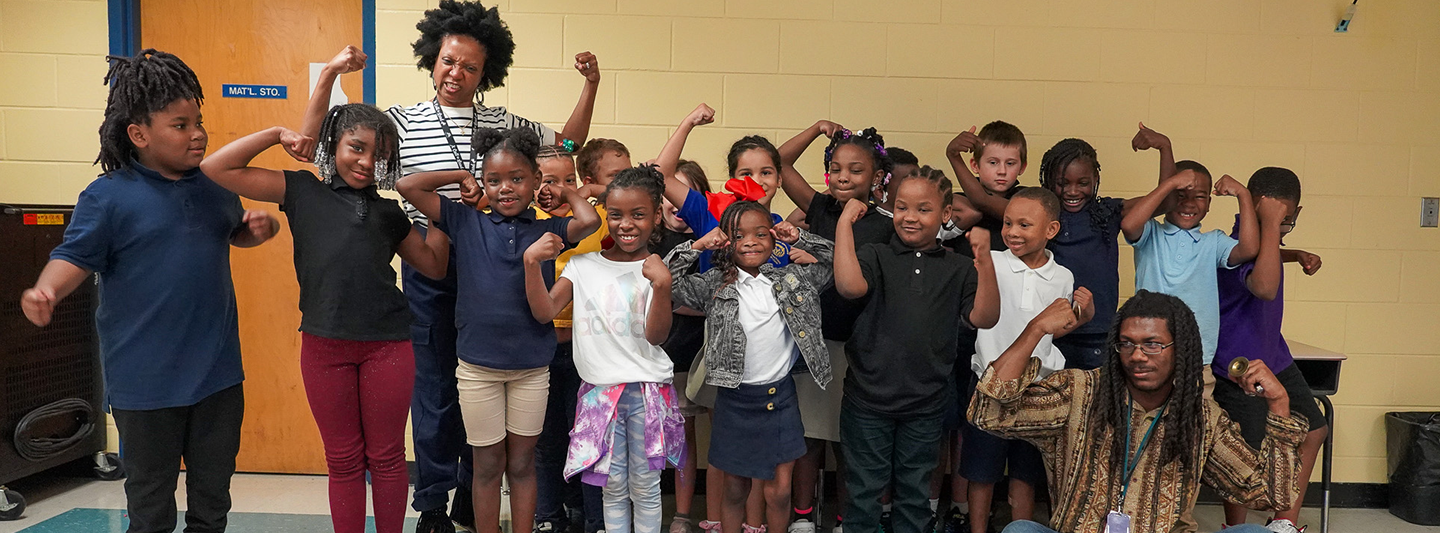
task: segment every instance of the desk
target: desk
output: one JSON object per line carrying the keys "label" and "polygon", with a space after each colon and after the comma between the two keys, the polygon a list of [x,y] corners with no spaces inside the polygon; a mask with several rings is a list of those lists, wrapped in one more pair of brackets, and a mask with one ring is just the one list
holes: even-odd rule
{"label": "desk", "polygon": [[1290,340],[1286,340],[1296,366],[1302,373],[1320,404],[1329,429],[1323,445],[1321,486],[1322,490],[1321,533],[1328,533],[1328,516],[1330,508],[1334,422],[1333,406],[1328,397],[1338,392],[1340,369],[1346,355]]}

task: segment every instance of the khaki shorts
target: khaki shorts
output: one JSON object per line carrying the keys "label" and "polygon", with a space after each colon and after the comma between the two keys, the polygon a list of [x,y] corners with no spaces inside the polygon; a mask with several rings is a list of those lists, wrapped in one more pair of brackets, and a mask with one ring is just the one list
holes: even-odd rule
{"label": "khaki shorts", "polygon": [[469,446],[480,447],[494,445],[504,440],[507,432],[520,436],[538,436],[542,430],[548,397],[549,367],[519,370],[499,370],[473,365],[460,361],[456,371],[458,399]]}
{"label": "khaki shorts", "polygon": [[840,442],[839,420],[843,395],[843,383],[849,368],[845,353],[845,341],[826,340],[824,342],[828,352],[833,378],[823,390],[809,373],[794,375],[800,412],[806,438],[835,442]]}
{"label": "khaki shorts", "polygon": [[693,417],[704,413],[709,410],[705,407],[695,403],[684,393],[687,387],[689,372],[685,371],[674,372],[673,383],[677,393],[678,406],[680,414],[684,417]]}

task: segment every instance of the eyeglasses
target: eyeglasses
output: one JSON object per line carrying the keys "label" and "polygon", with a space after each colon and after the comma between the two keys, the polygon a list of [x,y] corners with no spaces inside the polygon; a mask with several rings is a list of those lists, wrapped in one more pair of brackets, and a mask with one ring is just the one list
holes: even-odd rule
{"label": "eyeglasses", "polygon": [[1159,355],[1165,349],[1173,346],[1175,342],[1164,344],[1153,342],[1148,342],[1137,344],[1127,341],[1119,341],[1112,346],[1120,355],[1127,355],[1131,353],[1138,347],[1145,355]]}
{"label": "eyeglasses", "polygon": [[1296,210],[1288,220],[1282,220],[1279,228],[1282,235],[1287,234],[1293,231],[1297,223],[1300,212],[1303,206],[1297,206]]}

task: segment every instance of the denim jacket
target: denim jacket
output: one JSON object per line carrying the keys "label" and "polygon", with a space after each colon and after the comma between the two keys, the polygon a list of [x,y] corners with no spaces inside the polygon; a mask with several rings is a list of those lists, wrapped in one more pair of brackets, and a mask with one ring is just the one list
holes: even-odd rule
{"label": "denim jacket", "polygon": [[[733,389],[740,385],[744,371],[745,335],[738,318],[740,305],[738,293],[732,283],[721,287],[725,271],[714,269],[696,274],[686,274],[688,268],[698,259],[699,253],[688,243],[678,246],[667,255],[666,261],[673,275],[672,304],[704,311],[706,315],[704,356],[707,367],[706,384]],[[785,321],[813,378],[823,389],[832,378],[828,352],[822,341],[819,294],[833,282],[833,242],[802,230],[796,246],[812,254],[820,261],[816,264],[802,265],[791,264],[777,269],[768,263],[759,267],[760,274],[771,281]]]}

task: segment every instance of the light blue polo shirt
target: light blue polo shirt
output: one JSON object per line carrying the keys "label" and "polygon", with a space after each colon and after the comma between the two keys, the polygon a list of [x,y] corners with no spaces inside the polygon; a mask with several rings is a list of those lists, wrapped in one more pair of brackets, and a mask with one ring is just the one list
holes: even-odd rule
{"label": "light blue polo shirt", "polygon": [[1209,365],[1214,357],[1218,340],[1220,314],[1217,278],[1217,269],[1230,269],[1228,262],[1229,255],[1238,242],[1219,230],[1202,232],[1197,228],[1185,230],[1168,223],[1161,223],[1152,219],[1147,221],[1141,237],[1133,243],[1136,275],[1136,289],[1168,294],[1178,297],[1190,307],[1195,316],[1202,338],[1204,364]]}

